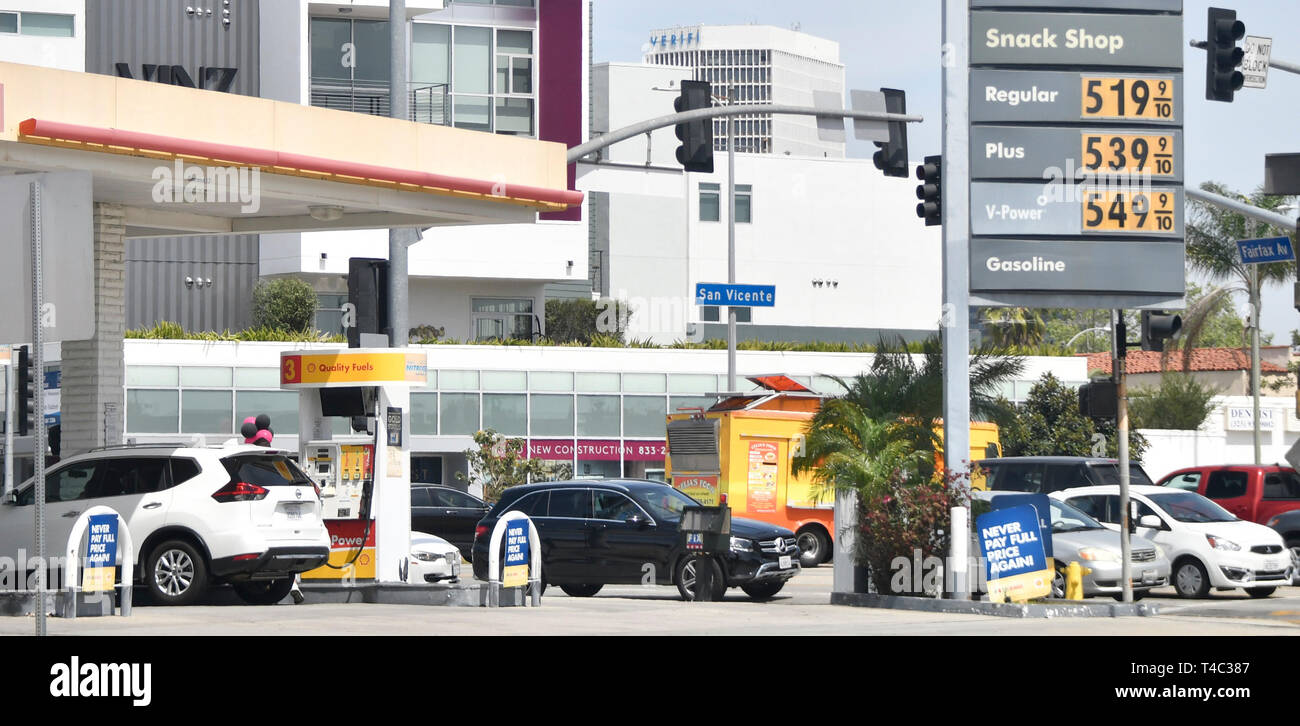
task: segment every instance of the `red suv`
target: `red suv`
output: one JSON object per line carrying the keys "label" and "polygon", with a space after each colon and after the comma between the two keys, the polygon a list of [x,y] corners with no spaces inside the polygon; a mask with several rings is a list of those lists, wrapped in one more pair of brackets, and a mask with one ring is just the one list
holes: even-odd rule
{"label": "red suv", "polygon": [[1213,465],[1179,469],[1160,480],[1159,485],[1196,492],[1212,500],[1241,519],[1263,524],[1276,515],[1287,511],[1300,509],[1300,475],[1291,467],[1284,465]]}

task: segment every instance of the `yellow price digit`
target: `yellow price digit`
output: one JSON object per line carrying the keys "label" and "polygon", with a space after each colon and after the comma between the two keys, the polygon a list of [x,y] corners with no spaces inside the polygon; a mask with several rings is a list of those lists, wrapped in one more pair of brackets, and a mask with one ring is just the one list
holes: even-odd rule
{"label": "yellow price digit", "polygon": [[1174,161],[1174,138],[1172,134],[1135,135],[1086,133],[1082,134],[1081,162],[1084,169],[1103,172],[1145,173],[1154,176],[1173,176],[1175,172]]}
{"label": "yellow price digit", "polygon": [[1085,190],[1082,208],[1082,224],[1084,232],[1156,233],[1173,233],[1176,198],[1174,191],[1144,191],[1139,189]]}
{"label": "yellow price digit", "polygon": [[1101,118],[1164,121],[1174,121],[1174,77],[1139,78],[1117,77],[1095,77],[1083,76],[1081,80],[1082,86],[1081,119],[1097,119]]}

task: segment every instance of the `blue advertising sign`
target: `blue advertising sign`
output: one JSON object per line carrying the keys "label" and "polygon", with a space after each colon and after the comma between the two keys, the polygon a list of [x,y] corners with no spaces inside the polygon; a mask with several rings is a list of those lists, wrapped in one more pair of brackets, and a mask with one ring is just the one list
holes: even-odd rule
{"label": "blue advertising sign", "polygon": [[773,307],[775,303],[775,285],[759,285],[712,283],[697,283],[695,294],[695,305],[712,305],[738,307]]}
{"label": "blue advertising sign", "polygon": [[1255,264],[1293,261],[1295,257],[1294,249],[1288,236],[1237,241],[1241,261],[1245,264]]}
{"label": "blue advertising sign", "polygon": [[1015,493],[1013,494],[999,494],[992,499],[991,507],[994,511],[1027,504],[1034,507],[1038,516],[1040,534],[1044,547],[1046,557],[1053,557],[1050,500],[1048,496],[1043,494]]}
{"label": "blue advertising sign", "polygon": [[83,571],[83,589],[87,591],[110,591],[114,586],[117,549],[118,516],[114,514],[91,515],[88,519],[88,541]]}
{"label": "blue advertising sign", "polygon": [[987,577],[990,582],[998,579],[1030,574],[1047,569],[1046,557],[1039,528],[1037,512],[1033,506],[1026,504],[990,512],[977,518],[977,526],[982,555],[985,559]]}
{"label": "blue advertising sign", "polygon": [[502,582],[504,587],[512,587],[521,586],[527,583],[530,558],[530,521],[526,519],[509,520],[506,526],[505,541],[505,558],[503,567]]}
{"label": "blue advertising sign", "polygon": [[61,369],[49,370],[48,368],[45,372],[45,404],[43,412],[46,426],[60,425],[61,420]]}

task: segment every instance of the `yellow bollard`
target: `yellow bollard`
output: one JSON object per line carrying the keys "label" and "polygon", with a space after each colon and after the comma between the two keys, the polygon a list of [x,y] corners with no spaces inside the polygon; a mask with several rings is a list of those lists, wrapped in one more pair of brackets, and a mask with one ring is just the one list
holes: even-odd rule
{"label": "yellow bollard", "polygon": [[1065,595],[1067,599],[1082,600],[1084,596],[1082,579],[1084,575],[1091,574],[1092,570],[1089,568],[1083,567],[1077,562],[1073,561],[1065,569],[1066,590]]}

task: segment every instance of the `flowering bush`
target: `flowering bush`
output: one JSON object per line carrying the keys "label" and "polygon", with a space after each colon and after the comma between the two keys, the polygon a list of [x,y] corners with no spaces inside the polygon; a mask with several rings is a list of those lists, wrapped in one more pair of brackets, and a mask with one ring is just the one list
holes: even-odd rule
{"label": "flowering bush", "polygon": [[888,482],[884,488],[859,500],[859,531],[856,556],[857,563],[870,567],[870,576],[878,593],[900,595],[923,594],[921,573],[910,573],[899,581],[907,584],[903,587],[893,580],[895,559],[903,558],[908,562],[922,562],[931,557],[946,558],[950,541],[950,520],[952,507],[968,505],[970,499],[967,474],[949,475],[945,479],[921,480],[905,477],[900,470]]}

